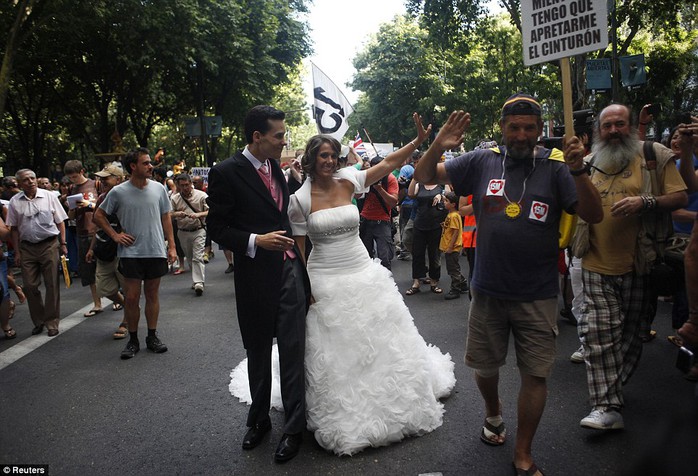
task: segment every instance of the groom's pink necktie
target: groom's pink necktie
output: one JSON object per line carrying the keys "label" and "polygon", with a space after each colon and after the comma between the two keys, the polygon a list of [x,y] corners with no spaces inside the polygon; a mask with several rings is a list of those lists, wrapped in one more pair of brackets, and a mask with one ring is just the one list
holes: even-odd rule
{"label": "groom's pink necktie", "polygon": [[[283,199],[280,187],[276,183],[271,173],[271,169],[266,160],[258,169],[258,172],[280,211],[282,207],[282,199]],[[293,260],[296,256],[293,250],[287,250],[284,255],[284,260],[287,256]]]}
{"label": "groom's pink necktie", "polygon": [[281,209],[282,203],[282,199],[280,187],[278,187],[271,173],[271,169],[266,161],[258,168],[258,173],[269,191],[276,204],[279,209]]}

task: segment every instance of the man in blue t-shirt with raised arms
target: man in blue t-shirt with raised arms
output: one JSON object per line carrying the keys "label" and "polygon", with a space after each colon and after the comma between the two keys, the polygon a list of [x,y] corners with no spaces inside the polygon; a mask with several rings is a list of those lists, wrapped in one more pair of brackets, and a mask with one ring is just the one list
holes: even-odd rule
{"label": "man in blue t-shirt with raised arms", "polygon": [[[174,262],[177,257],[170,214],[171,206],[165,188],[157,182],[151,180],[153,168],[148,150],[143,147],[129,151],[122,161],[124,170],[130,173],[130,179],[112,189],[95,213],[93,220],[118,244],[119,270],[125,278],[124,283],[125,305],[124,309],[125,319],[128,323],[130,339],[121,355],[122,360],[133,358],[140,348],[137,333],[140,315],[141,282],[145,293],[145,314],[148,330],[146,341],[147,348],[156,353],[166,352],[167,348],[156,335],[159,312],[159,292],[160,278],[168,272],[168,263]],[[116,214],[123,230],[118,233],[112,228],[106,216]],[[165,240],[169,243],[166,249]]]}
{"label": "man in blue t-shirt with raised arms", "polygon": [[414,179],[421,183],[451,183],[455,193],[461,196],[473,195],[474,211],[478,225],[478,248],[471,288],[472,296],[465,359],[465,364],[475,370],[475,380],[486,405],[486,418],[480,434],[483,443],[502,446],[506,435],[498,389],[499,368],[505,364],[510,333],[514,334],[517,362],[521,377],[518,405],[518,424],[513,465],[519,474],[540,475],[531,455],[532,442],[545,405],[548,379],[554,362],[558,289],[557,270],[559,224],[562,212],[575,213],[588,222],[597,223],[603,216],[599,194],[591,183],[583,163],[584,149],[580,140],[574,136],[566,143],[564,159],[559,150],[549,150],[536,145],[542,132],[541,107],[537,100],[525,93],[510,96],[502,108],[500,124],[505,147],[473,151],[443,163],[438,161],[445,151],[460,147],[471,116],[463,111],[454,111],[416,167]]}

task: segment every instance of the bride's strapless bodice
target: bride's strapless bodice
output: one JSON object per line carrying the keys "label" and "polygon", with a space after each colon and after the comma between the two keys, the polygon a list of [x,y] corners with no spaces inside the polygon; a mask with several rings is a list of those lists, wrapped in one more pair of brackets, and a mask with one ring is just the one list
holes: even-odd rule
{"label": "bride's strapless bodice", "polygon": [[368,254],[359,237],[359,213],[356,205],[347,205],[315,211],[308,216],[307,223],[307,234],[311,241],[313,247],[308,262],[308,272],[312,274],[320,271],[335,274],[341,274],[359,269],[366,266],[370,261]]}

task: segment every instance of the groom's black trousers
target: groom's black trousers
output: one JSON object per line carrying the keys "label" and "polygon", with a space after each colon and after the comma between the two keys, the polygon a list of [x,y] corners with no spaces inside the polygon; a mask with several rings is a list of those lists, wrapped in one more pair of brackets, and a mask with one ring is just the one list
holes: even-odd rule
{"label": "groom's black trousers", "polygon": [[[306,298],[303,282],[303,272],[299,258],[285,260],[282,273],[282,284],[275,330],[278,345],[282,399],[285,413],[284,433],[293,434],[300,433],[306,428],[305,409],[305,376],[304,371],[305,341]],[[268,414],[270,409],[272,374],[272,360],[271,353],[273,341],[272,340],[257,347],[247,349],[249,382],[252,401],[246,425],[250,427],[269,418]]]}

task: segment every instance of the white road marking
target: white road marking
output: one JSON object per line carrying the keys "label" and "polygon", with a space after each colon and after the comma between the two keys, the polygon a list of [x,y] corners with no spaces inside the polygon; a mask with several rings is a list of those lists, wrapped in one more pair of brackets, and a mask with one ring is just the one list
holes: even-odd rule
{"label": "white road marking", "polygon": [[94,305],[90,303],[67,317],[60,320],[59,329],[61,333],[54,337],[48,337],[45,327],[41,335],[31,336],[16,344],[0,354],[0,370],[1,370],[33,351],[50,341],[59,337],[62,333],[79,324],[88,318],[83,315],[91,309]]}

